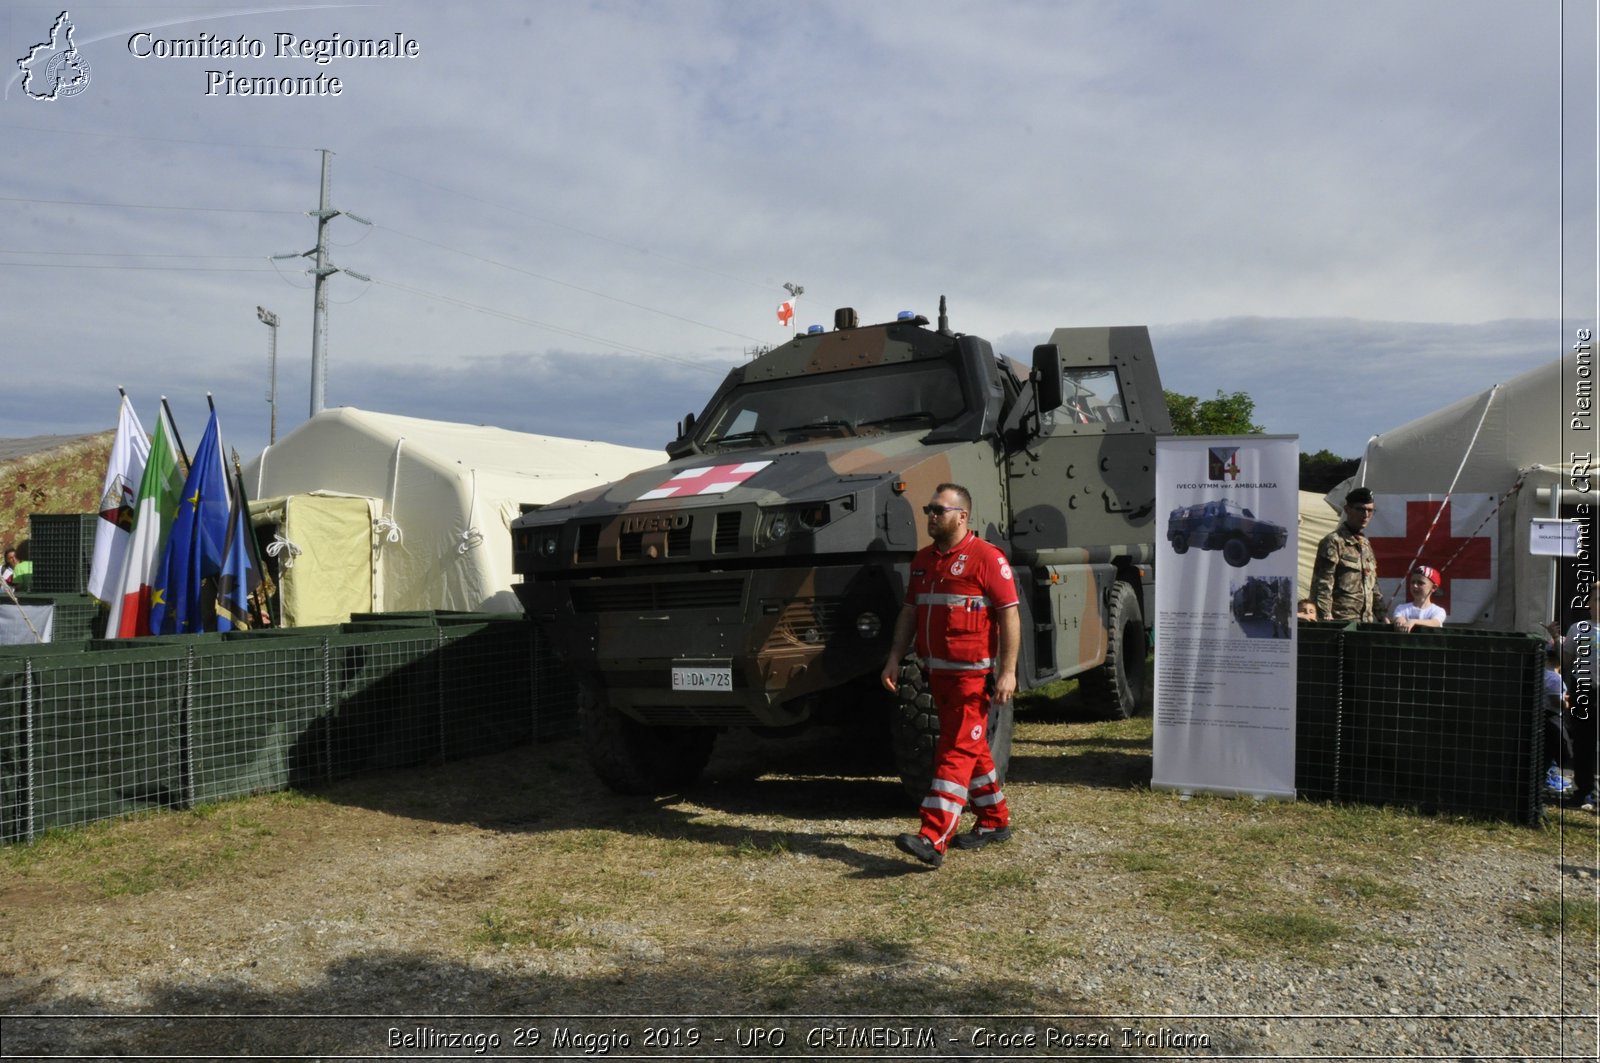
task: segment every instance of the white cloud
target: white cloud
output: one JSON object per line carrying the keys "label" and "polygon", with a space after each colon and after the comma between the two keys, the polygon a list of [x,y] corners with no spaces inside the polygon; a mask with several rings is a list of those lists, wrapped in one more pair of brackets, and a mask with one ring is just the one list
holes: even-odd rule
{"label": "white cloud", "polygon": [[[753,344],[783,337],[772,314],[783,282],[805,284],[800,322],[828,322],[836,305],[876,321],[950,296],[955,327],[991,337],[1046,335],[1057,324],[1151,323],[1170,387],[1204,394],[1258,379],[1258,409],[1276,431],[1298,393],[1325,394],[1345,378],[1326,355],[1257,367],[1248,333],[1262,329],[1280,346],[1336,353],[1373,374],[1402,350],[1432,391],[1464,378],[1451,368],[1478,350],[1477,368],[1499,376],[1525,342],[1494,322],[1554,319],[1593,306],[1593,63],[1568,53],[1564,142],[1561,46],[1585,34],[1555,3],[393,2],[259,13],[230,4],[164,34],[381,36],[401,32],[419,40],[419,60],[156,60],[131,57],[124,34],[189,14],[138,2],[74,11],[94,82],[79,96],[52,104],[9,98],[0,114],[11,162],[0,185],[6,295],[5,365],[27,402],[0,398],[0,436],[109,426],[112,388],[216,392],[232,418],[264,443],[265,333],[254,306],[274,308],[281,318],[279,426],[304,414],[312,313],[306,261],[279,263],[280,272],[171,272],[160,266],[263,267],[265,255],[304,250],[314,239],[319,147],[334,150],[333,204],[379,223],[331,225],[334,261],[381,283],[335,277],[330,285],[329,403],[411,402],[401,413],[474,418],[471,411],[540,409],[541,396],[506,393],[531,386],[523,356],[608,367],[612,388],[653,388],[658,394],[601,403],[589,421],[603,425],[610,409],[667,427]],[[243,75],[337,73],[344,94],[319,100],[204,96],[204,70],[230,67]],[[60,9],[11,5],[6,40],[20,56]],[[1391,426],[1387,399],[1367,408],[1375,424],[1328,432],[1331,449]],[[287,213],[131,209],[44,202],[120,203]],[[83,258],[43,252],[119,252],[194,258]],[[548,406],[557,423],[573,423],[574,401]]]}

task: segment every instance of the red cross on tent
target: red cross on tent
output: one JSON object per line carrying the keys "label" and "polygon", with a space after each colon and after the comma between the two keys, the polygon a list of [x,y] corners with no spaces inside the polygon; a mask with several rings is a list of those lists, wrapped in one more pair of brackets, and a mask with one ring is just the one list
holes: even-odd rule
{"label": "red cross on tent", "polygon": [[[1404,534],[1399,536],[1369,535],[1377,563],[1381,591],[1387,596],[1405,599],[1403,581],[1412,563],[1419,560],[1441,570],[1442,584],[1435,596],[1458,607],[1463,604],[1450,596],[1451,582],[1459,580],[1490,580],[1493,575],[1493,540],[1490,534],[1456,536],[1453,526],[1453,501],[1390,495],[1378,497],[1378,512],[1382,513],[1400,503],[1404,508]],[[1481,518],[1480,495],[1469,500],[1468,512]],[[1494,526],[1492,519],[1484,530],[1488,531]],[[1384,523],[1394,526],[1392,518]]]}
{"label": "red cross on tent", "polygon": [[738,464],[729,464],[706,467],[697,467],[683,470],[659,486],[639,496],[639,500],[646,500],[682,496],[720,494],[730,490],[772,463],[769,459]]}

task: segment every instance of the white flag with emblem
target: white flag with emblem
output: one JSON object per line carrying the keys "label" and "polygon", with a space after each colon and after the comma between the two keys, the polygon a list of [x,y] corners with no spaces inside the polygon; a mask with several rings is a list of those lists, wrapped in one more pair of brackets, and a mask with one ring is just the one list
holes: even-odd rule
{"label": "white flag with emblem", "polygon": [[118,424],[98,506],[99,520],[96,526],[95,542],[87,588],[89,594],[103,601],[109,601],[119,592],[122,570],[129,541],[138,487],[149,455],[149,441],[126,395],[121,398]]}

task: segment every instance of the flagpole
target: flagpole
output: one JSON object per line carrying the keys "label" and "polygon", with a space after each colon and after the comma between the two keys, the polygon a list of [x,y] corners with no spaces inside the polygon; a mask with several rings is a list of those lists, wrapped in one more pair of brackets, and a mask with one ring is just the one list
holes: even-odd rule
{"label": "flagpole", "polygon": [[[219,462],[223,468],[225,484],[226,487],[226,472],[227,456],[225,451],[223,438],[220,427],[220,422],[218,422],[217,445]],[[211,392],[207,392],[206,397],[211,419],[217,418],[213,396]]]}
{"label": "flagpole", "polygon": [[167,418],[167,422],[173,434],[173,440],[177,448],[182,467],[187,470],[189,463],[187,452],[178,433],[175,419],[171,413],[167,398],[163,394],[160,401]]}

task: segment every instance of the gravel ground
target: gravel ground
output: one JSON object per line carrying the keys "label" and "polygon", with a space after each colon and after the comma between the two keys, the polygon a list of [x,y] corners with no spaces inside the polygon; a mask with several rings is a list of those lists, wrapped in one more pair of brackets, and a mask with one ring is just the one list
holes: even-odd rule
{"label": "gravel ground", "polygon": [[[933,873],[893,851],[892,836],[911,824],[889,781],[826,773],[800,762],[790,774],[759,774],[773,747],[754,742],[719,753],[708,784],[689,798],[651,804],[604,794],[568,742],[337,786],[308,801],[266,795],[207,814],[164,814],[86,831],[81,857],[0,864],[0,1058],[322,1058],[490,1056],[505,1058],[1089,1058],[1096,1057],[1596,1059],[1600,958],[1593,935],[1553,932],[1507,915],[1563,897],[1595,905],[1597,841],[1594,817],[1566,811],[1545,831],[1506,830],[1411,858],[1382,884],[1404,903],[1342,901],[1316,867],[1261,866],[1274,905],[1300,896],[1347,929],[1321,948],[1251,949],[1201,912],[1154,902],[1149,879],[1128,861],[1121,822],[1169,827],[1202,810],[1136,786],[1149,767],[1147,748],[1075,773],[1037,755],[1082,742],[1077,726],[1020,724],[1011,791],[1018,831],[1010,845],[952,855]],[[144,886],[121,894],[92,868],[152,869]]]}

